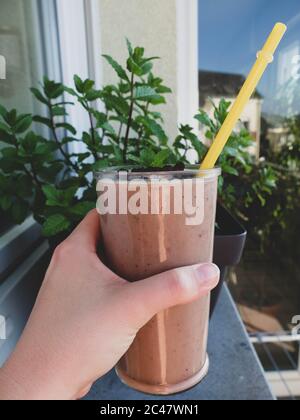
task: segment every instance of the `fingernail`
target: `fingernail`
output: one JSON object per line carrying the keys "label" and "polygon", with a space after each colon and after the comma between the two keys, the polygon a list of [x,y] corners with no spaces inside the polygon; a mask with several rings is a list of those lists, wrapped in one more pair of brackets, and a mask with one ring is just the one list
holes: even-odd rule
{"label": "fingernail", "polygon": [[218,284],[220,276],[220,271],[218,267],[214,264],[210,263],[206,263],[194,267],[197,274],[198,281],[200,281],[202,286],[203,285],[204,285],[208,287],[212,286],[214,287]]}

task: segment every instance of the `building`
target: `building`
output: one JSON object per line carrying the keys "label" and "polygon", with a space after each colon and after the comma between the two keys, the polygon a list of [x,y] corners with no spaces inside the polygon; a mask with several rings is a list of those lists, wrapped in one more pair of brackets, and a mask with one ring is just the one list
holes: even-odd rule
{"label": "building", "polygon": [[[233,102],[238,94],[245,81],[244,75],[199,70],[199,92],[200,108],[204,109],[211,117],[213,114],[213,107],[212,103],[218,104],[222,98]],[[259,159],[260,151],[261,121],[263,98],[261,94],[257,91],[255,92],[245,109],[242,115],[241,120],[247,129],[248,129],[255,140],[255,143],[251,151]]]}

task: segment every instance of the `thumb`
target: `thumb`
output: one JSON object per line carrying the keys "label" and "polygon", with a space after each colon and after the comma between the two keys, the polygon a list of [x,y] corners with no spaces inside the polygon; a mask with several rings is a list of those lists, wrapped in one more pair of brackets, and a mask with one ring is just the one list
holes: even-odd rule
{"label": "thumb", "polygon": [[192,302],[201,297],[206,295],[217,286],[220,276],[219,268],[213,264],[201,264],[172,270],[135,283],[130,283],[126,288],[127,296],[131,302],[135,302],[132,306],[134,313],[134,321],[139,328],[145,324],[155,315],[161,311],[175,306]]}

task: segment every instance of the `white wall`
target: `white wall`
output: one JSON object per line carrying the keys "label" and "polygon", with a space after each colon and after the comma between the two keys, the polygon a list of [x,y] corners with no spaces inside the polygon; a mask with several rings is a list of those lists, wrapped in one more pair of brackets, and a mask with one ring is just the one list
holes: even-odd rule
{"label": "white wall", "polygon": [[[99,23],[101,30],[102,49],[103,53],[110,54],[120,62],[124,64],[127,52],[125,40],[126,36],[135,45],[146,47],[147,56],[158,56],[163,59],[155,63],[154,72],[159,75],[165,80],[165,84],[172,88],[173,94],[169,96],[167,105],[162,106],[161,110],[165,119],[166,131],[172,140],[174,139],[177,133],[178,112],[177,95],[177,57],[176,0],[100,0],[100,12]],[[115,77],[109,66],[105,64],[103,71],[103,80],[105,84],[114,81]]]}

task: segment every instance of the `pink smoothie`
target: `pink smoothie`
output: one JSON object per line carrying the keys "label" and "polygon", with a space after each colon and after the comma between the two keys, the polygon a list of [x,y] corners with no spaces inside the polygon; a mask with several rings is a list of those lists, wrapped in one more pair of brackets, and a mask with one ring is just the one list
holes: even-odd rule
{"label": "pink smoothie", "polygon": [[[187,214],[142,214],[134,215],[108,214],[101,217],[101,222],[106,262],[116,273],[129,281],[137,281],[174,268],[205,262],[212,262],[217,192],[218,170],[204,172],[200,180],[194,179],[194,185],[198,182],[204,183],[203,192],[204,220],[198,225],[186,225]],[[195,385],[207,374],[208,368],[207,346],[210,294],[190,304],[174,307],[158,314],[140,331],[130,349],[117,365],[117,372],[122,381],[130,386],[143,392],[165,395],[182,391]],[[173,203],[175,191],[171,189],[169,197]],[[193,187],[193,199],[195,201],[196,187]],[[149,192],[149,206],[153,197]],[[134,194],[128,191],[128,200]],[[192,172],[188,175],[194,178],[196,173]],[[161,202],[157,208],[162,209]]]}

